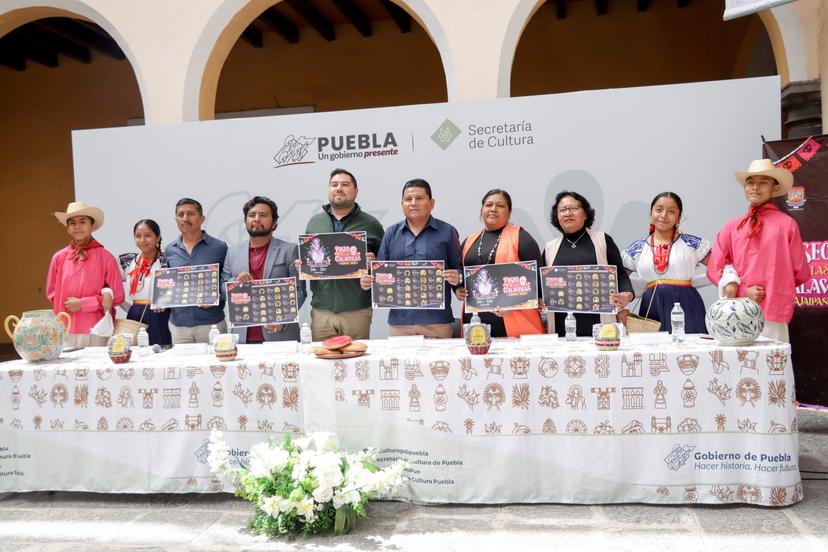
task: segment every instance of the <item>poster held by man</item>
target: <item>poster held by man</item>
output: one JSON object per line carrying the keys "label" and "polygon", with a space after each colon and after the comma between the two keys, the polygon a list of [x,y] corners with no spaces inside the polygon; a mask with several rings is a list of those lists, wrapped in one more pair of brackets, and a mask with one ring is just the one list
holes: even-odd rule
{"label": "poster held by man", "polygon": [[414,261],[371,261],[371,271],[373,276],[372,287],[372,308],[415,309],[444,309],[444,261],[422,260]]}
{"label": "poster held by man", "polygon": [[220,303],[219,280],[220,264],[214,264],[198,265],[164,268],[156,270],[154,276],[151,308],[169,308],[193,306],[215,306]]}
{"label": "poster held by man", "polygon": [[228,323],[233,327],[265,326],[271,324],[279,324],[296,323],[298,318],[298,308],[296,279],[291,277],[273,279],[253,280],[244,283],[232,281],[225,284],[228,310]]}
{"label": "poster held by man", "polygon": [[366,231],[358,232],[342,232],[307,234],[299,235],[299,257],[301,262],[300,279],[305,280],[346,279],[360,278],[368,273],[367,262],[368,245]]}

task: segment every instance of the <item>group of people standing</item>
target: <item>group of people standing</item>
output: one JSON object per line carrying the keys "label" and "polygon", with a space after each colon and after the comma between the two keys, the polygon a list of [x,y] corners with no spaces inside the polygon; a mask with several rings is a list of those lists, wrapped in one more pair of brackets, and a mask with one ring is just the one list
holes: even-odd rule
{"label": "group of people standing", "polygon": [[[355,175],[344,169],[333,170],[328,181],[328,202],[307,224],[306,233],[366,232],[369,260],[444,260],[445,308],[441,310],[392,309],[388,317],[389,335],[420,335],[442,338],[453,336],[452,290],[461,302],[467,298],[462,276],[464,266],[534,260],[539,265],[615,265],[618,289],[609,297],[618,314],[576,314],[576,334],[590,337],[594,323],[624,320],[635,294],[629,275],[634,274],[647,284],[638,313],[660,322],[662,330],[670,330],[670,312],[675,302],[684,308],[687,333],[706,333],[703,300],[691,282],[702,264],[723,297],[750,297],[764,309],[767,337],[788,341],[787,326],[793,312],[795,287],[810,277],[797,224],[773,205],[772,198],[786,195],[793,182],[792,173],[759,159],[747,171],[735,173],[749,204],[748,213],[725,224],[714,243],[679,230],[683,207],[681,198],[674,192],[661,192],[651,201],[649,234],[620,251],[611,236],[592,228],[596,215],[587,198],[574,191],[561,191],[550,209],[550,223],[562,234],[541,247],[524,228],[510,224],[512,201],[508,191],[493,188],[482,197],[480,215],[483,226],[462,241],[453,225],[431,216],[436,203],[429,182],[413,178],[403,185],[401,207],[404,219],[384,230],[379,220],[362,210],[356,200],[359,189]],[[206,342],[212,325],[225,332],[224,305],[152,310],[150,305],[153,273],[159,268],[219,263],[223,281],[297,277],[298,308],[307,297],[304,282],[299,280],[298,246],[272,237],[278,223],[278,206],[268,197],[254,196],[242,208],[249,239],[231,247],[202,229],[205,218],[200,202],[186,197],[176,203],[175,216],[180,235],[162,250],[159,224],[142,218],[132,228],[138,252],[120,256],[120,265],[91,235],[103,224],[104,212],[81,202],[71,203],[66,212],[54,214],[72,237],[70,244],[53,255],[47,281],[47,295],[56,312],[65,310],[72,318],[70,345],[102,345],[106,341],[89,333],[104,313],[122,305],[128,318],[148,324],[151,344]],[[372,320],[371,295],[372,275],[355,280],[311,280],[311,330],[315,341],[339,335],[368,339]],[[540,309],[483,312],[481,317],[498,337],[564,332],[564,313],[545,313],[543,304]],[[236,329],[242,343],[299,339],[298,324],[273,325]]]}

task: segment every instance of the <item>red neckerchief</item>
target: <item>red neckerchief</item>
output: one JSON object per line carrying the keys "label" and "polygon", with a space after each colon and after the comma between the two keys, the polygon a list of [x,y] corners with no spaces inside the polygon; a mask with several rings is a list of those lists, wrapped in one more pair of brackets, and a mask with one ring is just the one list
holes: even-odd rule
{"label": "red neckerchief", "polygon": [[100,243],[95,240],[91,235],[87,239],[80,243],[70,242],[70,244],[73,248],[72,255],[73,260],[78,261],[83,261],[87,258],[89,250],[97,248],[103,247]]}
{"label": "red neckerchief", "polygon": [[130,277],[130,296],[134,296],[136,292],[140,280],[150,275],[150,268],[154,261],[150,261],[140,254],[139,258],[134,269],[128,273]]}
{"label": "red neckerchief", "polygon": [[740,230],[745,224],[749,223],[748,238],[752,238],[760,233],[763,223],[760,215],[763,211],[772,210],[778,210],[776,206],[769,202],[756,207],[751,205],[748,212],[738,225],[736,230]]}
{"label": "red neckerchief", "polygon": [[653,261],[656,272],[662,274],[666,272],[669,263],[670,249],[671,244],[663,243],[656,246],[654,244],[652,247]]}
{"label": "red neckerchief", "polygon": [[671,239],[670,243],[664,243],[655,245],[655,235],[651,231],[650,241],[650,245],[652,253],[654,268],[658,274],[664,274],[668,267],[672,245],[677,238],[677,233],[674,227],[672,239]]}

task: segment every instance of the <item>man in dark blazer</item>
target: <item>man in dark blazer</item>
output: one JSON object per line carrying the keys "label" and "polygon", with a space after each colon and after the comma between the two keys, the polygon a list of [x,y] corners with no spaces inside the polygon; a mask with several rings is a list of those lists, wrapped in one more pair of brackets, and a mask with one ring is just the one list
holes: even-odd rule
{"label": "man in dark blazer", "polygon": [[[297,279],[297,288],[298,310],[304,302],[306,297],[305,282],[298,279],[298,273],[294,262],[298,257],[298,246],[275,238],[271,235],[278,225],[278,211],[276,203],[264,196],[255,196],[243,206],[246,228],[250,239],[228,248],[223,270],[223,281],[231,281],[246,282],[252,280],[293,277]],[[243,328],[234,328],[233,332],[239,334],[239,343],[259,343],[263,341],[287,341],[299,339],[299,323],[273,324]]]}

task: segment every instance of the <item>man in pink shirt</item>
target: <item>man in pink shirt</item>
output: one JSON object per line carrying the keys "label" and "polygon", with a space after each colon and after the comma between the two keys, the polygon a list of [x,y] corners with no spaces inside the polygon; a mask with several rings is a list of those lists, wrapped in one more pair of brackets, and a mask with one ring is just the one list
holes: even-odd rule
{"label": "man in pink shirt", "polygon": [[742,185],[750,207],[747,214],[726,223],[718,235],[707,265],[707,277],[719,287],[720,295],[728,297],[748,297],[762,306],[766,322],[762,336],[789,343],[788,326],[793,314],[795,287],[807,281],[810,275],[798,226],[793,219],[779,210],[771,201],[773,197],[786,196],[793,183],[793,175],[787,170],[775,167],[769,159],[754,160],[747,171],[733,173]]}
{"label": "man in pink shirt", "polygon": [[52,257],[47,277],[46,294],[55,312],[67,311],[72,320],[67,346],[106,346],[106,338],[90,334],[91,329],[108,311],[115,315],[113,308],[124,302],[124,293],[118,264],[112,255],[90,235],[103,225],[104,213],[100,208],[88,206],[83,202],[74,202],[69,204],[66,212],[54,212],[55,217],[66,227],[71,239],[69,245],[55,253]]}

